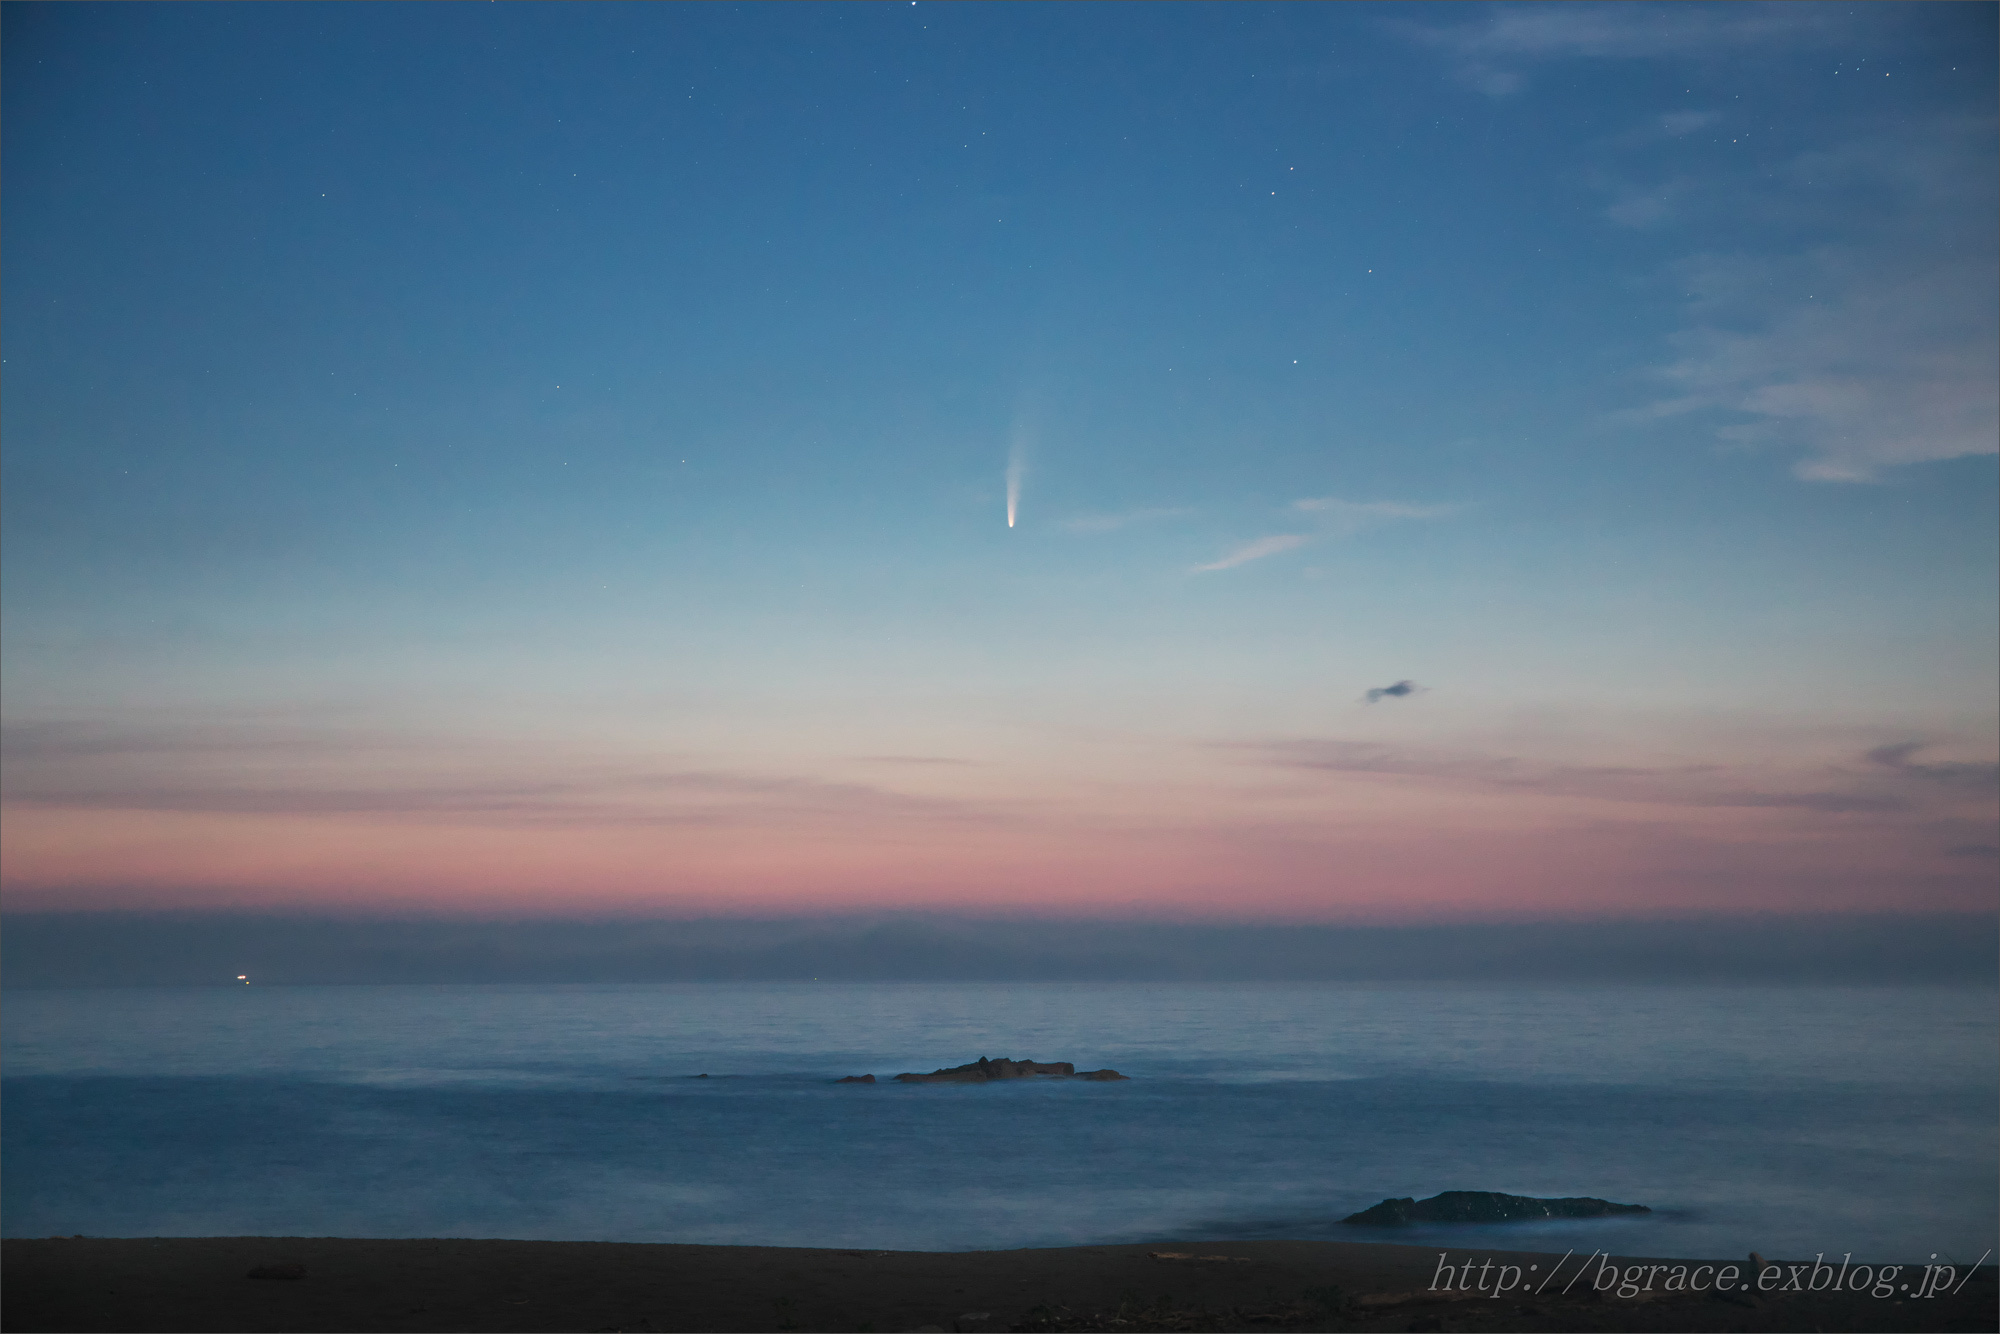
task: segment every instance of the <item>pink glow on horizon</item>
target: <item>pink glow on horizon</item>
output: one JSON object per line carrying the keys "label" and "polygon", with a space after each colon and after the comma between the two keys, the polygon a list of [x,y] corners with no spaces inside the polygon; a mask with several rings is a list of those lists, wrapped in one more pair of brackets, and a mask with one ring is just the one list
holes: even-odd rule
{"label": "pink glow on horizon", "polygon": [[1724,808],[1609,821],[1591,802],[1566,799],[1414,805],[1395,821],[1366,801],[1316,821],[1214,817],[1155,825],[1117,818],[1082,828],[1057,821],[915,828],[890,822],[777,827],[549,822],[471,825],[405,818],[15,808],[8,817],[3,900],[9,909],[240,907],[348,912],[416,910],[460,915],[755,914],[911,909],[1101,917],[1328,921],[1640,916],[1711,911],[1991,910],[1994,897],[1985,877],[1876,827],[1809,828],[1796,813]]}

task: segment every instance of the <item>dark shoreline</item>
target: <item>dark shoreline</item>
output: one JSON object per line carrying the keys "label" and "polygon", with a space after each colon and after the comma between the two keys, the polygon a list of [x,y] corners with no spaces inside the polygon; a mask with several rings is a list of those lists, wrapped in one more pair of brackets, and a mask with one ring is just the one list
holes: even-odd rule
{"label": "dark shoreline", "polygon": [[[1440,1250],[1378,1242],[1177,1242],[986,1252],[921,1252],[546,1241],[289,1238],[6,1239],[0,1322],[7,1331],[397,1331],[1010,1330],[1521,1330],[1991,1331],[2000,1326],[2000,1293],[1992,1264],[1966,1275],[1957,1291],[1921,1300],[1830,1292],[1662,1293],[1631,1299],[1588,1291],[1598,1270],[1575,1282],[1576,1258],[1542,1292],[1448,1294],[1434,1289]],[[1490,1290],[1505,1266],[1544,1276],[1562,1257],[1542,1253],[1455,1249],[1445,1254],[1454,1267],[1473,1260],[1469,1281]],[[303,1265],[302,1279],[249,1279],[253,1267]],[[1620,1258],[1615,1265],[1696,1266],[1700,1261]],[[1902,1266],[1898,1280],[1918,1284],[1924,1266]]]}

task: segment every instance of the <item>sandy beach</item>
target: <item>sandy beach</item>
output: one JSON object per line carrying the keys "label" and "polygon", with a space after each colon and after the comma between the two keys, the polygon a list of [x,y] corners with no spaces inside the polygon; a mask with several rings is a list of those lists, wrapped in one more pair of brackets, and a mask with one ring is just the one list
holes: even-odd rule
{"label": "sandy beach", "polygon": [[1276,1241],[1171,1243],[979,1252],[927,1252],[490,1240],[392,1240],[245,1237],[185,1239],[14,1239],[0,1246],[6,1281],[0,1317],[8,1331],[393,1331],[1428,1330],[1893,1331],[1994,1330],[2000,1323],[1994,1266],[1954,1275],[1951,1290],[1917,1299],[1926,1281],[1924,1266],[1903,1266],[1878,1297],[1866,1292],[1811,1292],[1812,1265],[1771,1258],[1783,1268],[1764,1291],[1661,1291],[1680,1261],[1613,1260],[1623,1275],[1644,1264],[1655,1290],[1626,1297],[1592,1290],[1603,1270],[1555,1255],[1374,1244]]}

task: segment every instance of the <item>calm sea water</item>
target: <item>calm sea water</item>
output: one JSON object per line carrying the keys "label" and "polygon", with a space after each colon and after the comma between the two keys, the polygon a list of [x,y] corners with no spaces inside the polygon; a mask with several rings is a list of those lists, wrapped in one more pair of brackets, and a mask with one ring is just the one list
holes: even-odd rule
{"label": "calm sea water", "polygon": [[[945,1250],[1172,1239],[1363,1238],[1672,1256],[1813,1255],[1969,1262],[1994,1245],[2000,1202],[2000,1038],[1992,989],[1779,989],[1312,985],[691,984],[687,985],[361,987],[15,992],[5,998],[1,1225],[6,1235],[302,1235],[566,1238]],[[1599,1196],[1653,1207],[1643,1218],[1475,1229],[1360,1232],[1335,1220],[1385,1198],[1450,1189]],[[1117,1084],[1024,1081],[987,1087],[834,1085],[838,1075],[934,1069],[985,1055],[1111,1065],[1134,1078]]]}

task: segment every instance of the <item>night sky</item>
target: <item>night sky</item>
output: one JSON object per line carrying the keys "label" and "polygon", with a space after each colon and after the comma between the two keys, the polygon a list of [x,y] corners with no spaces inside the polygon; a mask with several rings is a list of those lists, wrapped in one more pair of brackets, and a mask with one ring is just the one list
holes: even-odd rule
{"label": "night sky", "polygon": [[4,436],[5,902],[11,910],[115,908],[664,916],[925,910],[1102,918],[1428,922],[1745,913],[1989,911],[1995,906],[1997,277],[1995,5],[9,5],[4,6]]}

